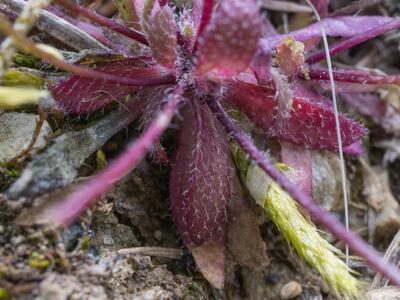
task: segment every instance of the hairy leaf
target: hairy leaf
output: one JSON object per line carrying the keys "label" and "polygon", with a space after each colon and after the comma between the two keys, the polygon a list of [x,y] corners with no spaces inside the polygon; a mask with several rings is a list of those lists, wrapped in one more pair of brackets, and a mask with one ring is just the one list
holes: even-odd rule
{"label": "hairy leaf", "polygon": [[[337,150],[337,140],[334,113],[330,106],[321,101],[315,101],[313,98],[297,93],[295,89],[290,114],[286,121],[276,123],[277,117],[276,109],[277,105],[274,99],[275,95],[273,88],[264,88],[242,82],[234,82],[229,85],[226,101],[236,106],[245,113],[254,122],[270,136],[302,146],[319,149]],[[366,129],[356,122],[340,114],[340,120],[343,145],[348,146],[361,139],[366,133]]]}
{"label": "hairy leaf", "polygon": [[148,39],[150,47],[152,51],[154,58],[159,64],[168,68],[173,68],[177,57],[176,47],[177,49],[177,25],[175,21],[175,17],[171,7],[165,6],[151,14],[148,18],[146,29]]}
{"label": "hairy leaf", "polygon": [[[327,36],[344,37],[352,37],[379,26],[394,20],[394,18],[379,16],[342,16],[344,17],[326,18],[321,21],[323,25]],[[274,48],[286,37],[291,36],[300,41],[304,41],[318,37],[322,35],[319,23],[314,23],[306,27],[292,32],[288,34],[277,35],[265,38],[260,41],[262,49],[266,52],[270,52]]]}
{"label": "hairy leaf", "polygon": [[[231,163],[229,150],[226,138],[218,122],[214,118],[210,110],[205,104],[201,104],[197,98],[188,103],[183,112],[185,122],[181,129],[179,147],[173,160],[172,165],[170,183],[171,206],[177,229],[186,245],[191,249],[197,264],[207,279],[216,287],[222,287],[224,274],[224,258],[227,217],[227,207],[230,195],[230,183],[229,178]],[[211,264],[205,262],[219,258]]]}
{"label": "hairy leaf", "polygon": [[259,7],[256,0],[245,1],[237,0],[223,0],[207,28],[203,39],[199,40],[199,49],[196,60],[196,73],[200,75],[209,72],[213,72],[221,76],[230,76],[235,75],[246,69],[250,63],[257,50],[258,44],[258,40],[261,34],[261,20],[259,12]]}
{"label": "hairy leaf", "polygon": [[[81,114],[99,109],[115,101],[121,101],[121,98],[132,92],[136,91],[141,87],[137,86],[130,86],[118,84],[96,79],[89,79],[74,75],[68,79],[50,87],[53,96],[60,110],[70,113],[77,113]],[[117,75],[123,77],[133,77],[137,76],[144,77],[153,77],[161,74],[161,70],[156,67],[139,68],[133,66],[128,63],[111,63],[92,69],[97,71]]]}

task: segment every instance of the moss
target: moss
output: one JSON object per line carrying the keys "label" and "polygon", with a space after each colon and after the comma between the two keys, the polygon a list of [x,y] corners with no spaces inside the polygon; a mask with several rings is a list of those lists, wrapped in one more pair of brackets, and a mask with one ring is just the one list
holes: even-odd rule
{"label": "moss", "polygon": [[43,87],[44,83],[44,80],[40,77],[33,74],[27,72],[23,72],[15,69],[10,69],[4,74],[3,79],[3,84],[6,86],[27,86],[39,88]]}
{"label": "moss", "polygon": [[0,299],[8,299],[9,297],[9,295],[6,289],[2,287],[0,287]]}
{"label": "moss", "polygon": [[81,245],[81,249],[85,251],[87,251],[89,249],[90,245],[90,240],[89,236],[85,235],[86,236],[83,236]]}
{"label": "moss", "polygon": [[44,256],[44,255],[34,251],[31,255],[29,259],[29,266],[36,269],[43,270],[47,269],[51,264],[51,261]]}

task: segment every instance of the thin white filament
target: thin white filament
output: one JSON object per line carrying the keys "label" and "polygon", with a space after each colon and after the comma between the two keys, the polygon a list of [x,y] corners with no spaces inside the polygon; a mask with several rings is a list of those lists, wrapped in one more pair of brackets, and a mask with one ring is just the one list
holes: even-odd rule
{"label": "thin white filament", "polygon": [[[329,51],[329,45],[327,39],[325,30],[319,14],[310,0],[305,0],[312,10],[316,18],[320,25],[323,41],[327,64],[328,68],[330,83],[332,94],[332,98],[334,109],[336,128],[338,145],[338,149],[340,162],[340,170],[341,176],[343,197],[345,218],[345,226],[348,231],[349,229],[349,222],[348,199],[347,191],[346,174],[341,134],[339,115],[337,105],[336,93],[334,80],[333,75],[331,59]],[[345,246],[345,256],[346,264],[349,268],[349,252],[348,243]]]}

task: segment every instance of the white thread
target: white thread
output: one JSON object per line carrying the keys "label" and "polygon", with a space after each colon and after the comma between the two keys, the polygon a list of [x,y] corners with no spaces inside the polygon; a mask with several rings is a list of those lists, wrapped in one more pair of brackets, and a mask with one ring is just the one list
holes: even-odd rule
{"label": "white thread", "polygon": [[[332,98],[334,109],[336,128],[338,144],[338,149],[340,161],[340,168],[342,184],[342,189],[344,201],[345,221],[345,226],[347,231],[349,231],[349,221],[348,202],[347,189],[346,178],[346,174],[344,160],[343,149],[341,135],[340,123],[336,97],[335,86],[333,75],[331,59],[329,51],[329,47],[325,31],[318,12],[310,0],[305,0],[312,10],[320,25],[328,68],[330,82],[332,94]],[[349,268],[349,251],[348,244],[346,244],[345,249],[345,256],[346,264]]]}

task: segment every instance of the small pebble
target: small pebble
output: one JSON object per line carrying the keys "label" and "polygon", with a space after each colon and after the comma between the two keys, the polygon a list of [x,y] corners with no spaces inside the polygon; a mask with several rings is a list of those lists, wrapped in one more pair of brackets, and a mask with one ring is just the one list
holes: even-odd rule
{"label": "small pebble", "polygon": [[161,241],[162,237],[162,232],[158,230],[153,233],[155,238],[157,241]]}
{"label": "small pebble", "polygon": [[288,300],[293,299],[298,296],[302,293],[302,288],[300,284],[295,281],[291,281],[283,286],[280,292],[281,299],[284,300]]}
{"label": "small pebble", "polygon": [[105,245],[109,245],[110,246],[114,244],[114,242],[113,238],[109,235],[104,235],[103,237],[103,241]]}
{"label": "small pebble", "polygon": [[25,240],[24,236],[20,235],[18,236],[12,237],[11,240],[11,244],[13,244],[15,246],[20,244]]}

